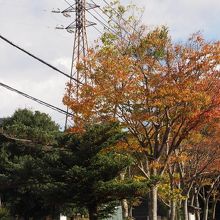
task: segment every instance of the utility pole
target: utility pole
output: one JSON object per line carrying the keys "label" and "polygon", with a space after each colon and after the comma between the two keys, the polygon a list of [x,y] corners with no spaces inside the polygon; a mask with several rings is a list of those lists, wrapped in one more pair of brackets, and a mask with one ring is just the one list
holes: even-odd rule
{"label": "utility pole", "polygon": [[[74,0],[75,2],[74,4],[70,4],[69,2],[65,0],[66,2],[69,6],[68,8],[62,11],[58,10],[54,10],[51,12],[57,13],[61,13],[66,17],[71,17],[71,14],[75,13],[75,19],[69,26],[65,27],[62,26],[56,28],[58,29],[66,29],[69,33],[73,33],[74,35],[73,50],[72,58],[71,71],[70,76],[73,78],[77,79],[77,81],[72,81],[71,78],[69,82],[75,89],[75,94],[76,99],[78,99],[80,83],[77,82],[86,83],[86,73],[81,73],[77,70],[76,66],[86,55],[88,51],[87,27],[92,26],[97,24],[92,22],[91,22],[86,19],[86,11],[99,7],[98,5],[87,3],[86,0]],[[68,127],[68,122],[69,114],[66,115],[65,124],[65,131]],[[69,109],[67,106],[67,113],[69,113]]]}

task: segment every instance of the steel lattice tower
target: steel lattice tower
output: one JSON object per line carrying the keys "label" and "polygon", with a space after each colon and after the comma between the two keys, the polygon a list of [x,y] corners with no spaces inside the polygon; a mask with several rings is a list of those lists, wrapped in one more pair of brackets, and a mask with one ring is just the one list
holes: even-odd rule
{"label": "steel lattice tower", "polygon": [[[98,5],[87,3],[86,0],[75,0],[75,3],[72,5],[66,1],[69,5],[70,6],[66,9],[62,11],[58,10],[52,12],[57,13],[61,13],[65,16],[70,18],[72,13],[75,13],[75,20],[70,25],[65,28],[63,26],[59,27],[56,28],[59,29],[66,29],[69,33],[73,33],[74,35],[73,51],[72,58],[71,71],[70,76],[73,78],[77,79],[78,82],[70,80],[70,82],[69,83],[73,85],[76,89],[75,88],[76,93],[75,94],[76,98],[78,98],[78,93],[80,84],[77,82],[85,83],[86,81],[86,73],[81,73],[77,70],[76,65],[86,56],[88,49],[87,28],[87,27],[95,25],[95,23],[86,20],[86,11],[90,10],[94,8],[98,7]],[[68,124],[68,113],[66,116],[65,125],[65,129],[67,128]],[[69,110],[67,107],[67,112],[69,112]]]}

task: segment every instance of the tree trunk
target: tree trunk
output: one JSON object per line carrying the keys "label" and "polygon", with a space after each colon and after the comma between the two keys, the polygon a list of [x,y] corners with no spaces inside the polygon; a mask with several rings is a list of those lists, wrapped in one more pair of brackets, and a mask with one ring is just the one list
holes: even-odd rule
{"label": "tree trunk", "polygon": [[199,210],[200,206],[199,202],[198,193],[196,193],[195,200],[195,204],[198,209],[198,211],[197,209],[195,215],[196,219],[196,220],[200,220],[200,211]]}
{"label": "tree trunk", "polygon": [[185,201],[184,199],[183,206],[183,210],[184,220],[189,220],[188,206],[188,199],[186,199]]}
{"label": "tree trunk", "polygon": [[97,205],[93,205],[93,206],[88,207],[89,215],[89,220],[98,220],[98,209]]}
{"label": "tree trunk", "polygon": [[177,216],[176,220],[182,220],[181,209],[178,209],[177,211],[176,218]]}
{"label": "tree trunk", "polygon": [[149,201],[149,220],[157,220],[157,186],[152,186],[151,191],[149,193],[149,198],[150,196]]}
{"label": "tree trunk", "polygon": [[122,205],[122,215],[123,219],[128,219],[129,215],[129,210],[128,203],[126,199],[123,199],[121,203]]}
{"label": "tree trunk", "polygon": [[172,220],[176,220],[176,203],[172,198],[170,210],[170,215],[169,219]]}
{"label": "tree trunk", "polygon": [[203,220],[208,220],[208,210],[209,200],[206,200],[204,204],[203,216]]}
{"label": "tree trunk", "polygon": [[128,207],[128,219],[133,219],[133,208],[130,204]]}
{"label": "tree trunk", "polygon": [[212,207],[212,219],[210,220],[215,220],[216,213],[216,209],[217,201],[216,198],[213,202]]}
{"label": "tree trunk", "polygon": [[[129,215],[129,207],[128,203],[126,199],[124,199],[121,201],[122,209],[122,215],[123,219],[128,219]],[[125,180],[125,174],[126,176],[127,169],[124,169],[120,174],[120,180]]]}

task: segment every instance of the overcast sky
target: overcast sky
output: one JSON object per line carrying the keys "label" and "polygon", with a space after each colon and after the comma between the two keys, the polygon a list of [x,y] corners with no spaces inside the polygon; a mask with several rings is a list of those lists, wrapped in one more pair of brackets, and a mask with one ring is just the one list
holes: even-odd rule
{"label": "overcast sky", "polygon": [[[73,35],[63,31],[54,29],[58,25],[62,25],[67,26],[72,20],[61,15],[50,13],[55,8],[64,9],[68,7],[67,3],[63,0],[0,0],[0,34],[66,72],[70,72],[71,55],[72,51]],[[220,40],[220,0],[135,0],[132,2],[139,6],[145,8],[143,22],[149,26],[162,25],[168,26],[173,39],[177,41],[183,41],[188,38],[191,33],[201,31],[208,40]],[[65,88],[65,84],[68,79],[10,46],[0,39],[0,81],[26,93],[58,107],[65,109],[62,103],[62,99]],[[1,102],[0,109],[0,118],[10,116],[17,108],[29,108],[33,110],[39,110],[50,114],[54,120],[62,126],[63,125],[65,116],[16,94],[0,87],[0,98]],[[98,34],[95,29],[89,27],[88,32],[91,45]],[[97,4],[104,5],[102,0],[94,0]],[[131,1],[126,0],[122,0],[122,4],[127,4]],[[69,0],[70,3],[74,3],[74,0]],[[96,21],[91,18],[90,20]]]}

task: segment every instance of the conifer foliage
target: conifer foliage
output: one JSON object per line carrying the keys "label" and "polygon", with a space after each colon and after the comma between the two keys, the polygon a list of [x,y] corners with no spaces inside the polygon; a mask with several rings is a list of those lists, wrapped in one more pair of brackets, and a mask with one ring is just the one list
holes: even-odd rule
{"label": "conifer foliage", "polygon": [[102,124],[91,125],[86,128],[84,133],[63,133],[56,137],[54,144],[50,146],[46,144],[38,143],[28,140],[9,137],[8,135],[1,135],[0,142],[0,193],[2,204],[2,213],[6,208],[12,216],[18,216],[26,219],[33,218],[38,220],[46,216],[56,219],[62,212],[70,216],[77,212],[88,213],[90,219],[94,220],[100,217],[107,216],[114,212],[115,207],[120,199],[135,197],[147,192],[151,182],[144,180],[133,180],[126,178],[122,181],[117,177],[125,168],[133,163],[132,157],[125,152],[114,150],[115,145],[124,141],[126,133],[121,130],[118,123],[107,123]]}

